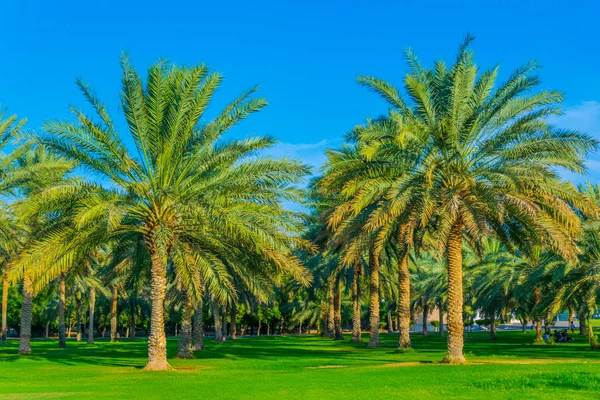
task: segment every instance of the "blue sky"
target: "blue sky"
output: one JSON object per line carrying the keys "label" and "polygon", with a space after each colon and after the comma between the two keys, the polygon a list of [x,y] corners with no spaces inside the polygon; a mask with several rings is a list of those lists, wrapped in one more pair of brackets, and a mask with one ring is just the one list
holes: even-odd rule
{"label": "blue sky", "polygon": [[[29,119],[28,129],[38,129],[47,119],[68,117],[68,106],[85,104],[74,83],[76,77],[82,77],[92,85],[107,104],[115,119],[122,119],[118,106],[120,79],[119,54],[126,51],[137,69],[142,71],[161,56],[175,63],[189,65],[203,62],[225,76],[224,84],[213,104],[213,113],[245,88],[259,84],[270,106],[237,127],[232,135],[272,134],[282,141],[272,153],[291,155],[318,167],[322,162],[324,149],[339,145],[344,134],[355,125],[385,112],[386,104],[356,84],[357,75],[374,75],[399,85],[406,68],[402,52],[410,46],[428,66],[435,59],[453,60],[458,45],[468,31],[478,37],[473,46],[479,66],[486,69],[500,63],[501,78],[505,78],[515,67],[535,58],[541,65],[542,88],[558,89],[566,94],[565,115],[555,121],[558,125],[587,132],[600,139],[600,34],[597,29],[598,3],[591,1],[569,2],[549,1],[373,1],[365,2],[339,1],[224,1],[218,2],[182,1],[61,1],[57,2],[21,0],[3,3],[0,30],[3,58],[0,68],[0,104]],[[590,179],[600,181],[600,155],[593,155],[589,161]],[[568,177],[578,182],[589,178]]]}

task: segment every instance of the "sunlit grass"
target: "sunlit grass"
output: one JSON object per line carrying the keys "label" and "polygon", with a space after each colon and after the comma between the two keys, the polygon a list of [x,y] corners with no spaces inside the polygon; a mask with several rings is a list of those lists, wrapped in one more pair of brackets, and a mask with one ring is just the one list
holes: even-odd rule
{"label": "sunlit grass", "polygon": [[[398,353],[395,347],[397,335],[382,334],[383,346],[378,349],[366,349],[364,344],[334,341],[316,336],[263,337],[243,338],[218,345],[206,340],[206,352],[197,352],[194,360],[170,360],[176,370],[172,372],[142,372],[147,351],[145,341],[111,343],[99,340],[94,346],[70,341],[66,350],[58,349],[55,341],[34,341],[32,357],[17,356],[17,340],[12,340],[0,349],[0,399],[68,398],[111,399],[136,398],[285,399],[363,398],[386,399],[420,396],[424,398],[442,397],[484,399],[507,398],[594,398],[600,390],[600,351],[591,351],[585,338],[577,337],[577,343],[533,346],[533,333],[500,332],[498,340],[490,341],[486,333],[469,334],[465,349],[470,364],[459,366],[439,365],[445,350],[445,339],[432,333],[427,337],[413,336],[414,352]],[[173,357],[176,351],[177,340],[169,340],[169,356]]]}

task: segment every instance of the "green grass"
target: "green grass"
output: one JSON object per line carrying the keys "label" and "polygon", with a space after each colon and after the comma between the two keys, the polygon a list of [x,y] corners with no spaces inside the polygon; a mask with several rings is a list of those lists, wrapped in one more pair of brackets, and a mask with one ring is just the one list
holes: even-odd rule
{"label": "green grass", "polygon": [[[94,345],[69,341],[67,350],[58,349],[56,341],[33,341],[31,356],[18,356],[16,339],[0,347],[0,399],[156,399],[161,398],[184,399],[196,398],[225,399],[315,399],[336,398],[351,399],[440,398],[489,399],[559,399],[596,398],[600,392],[600,351],[591,351],[583,337],[573,344],[532,345],[533,333],[500,332],[498,341],[490,341],[486,333],[470,333],[464,349],[470,364],[458,366],[438,364],[444,353],[445,339],[435,335],[413,337],[415,351],[400,353],[395,350],[396,335],[382,334],[383,346],[378,349],[366,349],[364,344],[337,342],[315,336],[295,336],[242,338],[219,345],[206,340],[206,352],[197,352],[194,360],[171,360],[176,372],[146,372],[141,370],[145,362],[146,341],[110,343],[101,340]],[[177,340],[169,340],[169,356],[175,355]]]}

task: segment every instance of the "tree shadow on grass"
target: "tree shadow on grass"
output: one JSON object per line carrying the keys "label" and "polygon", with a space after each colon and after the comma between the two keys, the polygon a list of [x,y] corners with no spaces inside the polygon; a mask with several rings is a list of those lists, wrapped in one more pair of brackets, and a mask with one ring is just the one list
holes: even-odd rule
{"label": "tree shadow on grass", "polygon": [[[263,362],[281,363],[283,368],[303,368],[316,365],[332,365],[361,366],[396,363],[432,363],[441,360],[446,351],[446,338],[435,335],[424,337],[420,335],[412,335],[413,351],[408,353],[396,352],[398,334],[382,334],[381,347],[376,349],[366,349],[368,339],[366,334],[362,343],[351,343],[348,335],[344,341],[335,341],[317,336],[265,336],[226,341],[221,344],[215,344],[213,339],[205,338],[206,351],[195,353],[195,360],[181,362],[186,365],[192,363],[201,365],[203,361],[218,360],[255,360]],[[59,349],[56,341],[32,341],[32,356],[21,356],[17,355],[18,341],[12,341],[0,347],[0,361],[13,363],[24,358],[31,360],[43,360],[67,366],[75,366],[83,364],[100,366],[141,368],[145,365],[147,354],[147,342],[144,338],[134,341],[123,340],[115,343],[100,339],[93,345],[88,345],[84,342],[68,341],[66,349]],[[526,359],[573,360],[600,360],[600,352],[591,350],[585,342],[549,345],[533,345],[533,335],[513,332],[504,332],[499,334],[498,340],[490,341],[486,333],[469,334],[465,344],[465,353],[468,359],[486,359],[493,358],[522,360]],[[172,360],[177,350],[177,339],[168,339],[168,356]]]}

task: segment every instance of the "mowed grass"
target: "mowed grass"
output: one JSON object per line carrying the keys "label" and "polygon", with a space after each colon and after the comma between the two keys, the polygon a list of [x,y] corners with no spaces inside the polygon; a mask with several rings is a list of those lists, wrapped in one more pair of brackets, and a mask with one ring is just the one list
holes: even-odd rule
{"label": "mowed grass", "polygon": [[[197,352],[194,360],[170,360],[176,370],[171,372],[147,372],[140,369],[145,365],[146,343],[143,339],[113,343],[99,340],[94,346],[69,340],[67,349],[57,349],[57,341],[33,341],[31,356],[18,356],[16,339],[0,347],[0,399],[168,399],[315,399],[338,398],[349,399],[444,398],[481,399],[566,399],[597,398],[600,394],[600,351],[591,351],[585,338],[577,337],[578,342],[572,344],[532,345],[533,333],[500,332],[498,341],[490,341],[486,333],[470,333],[464,348],[469,361],[467,365],[453,366],[438,364],[445,352],[445,339],[433,334],[426,337],[413,335],[414,351],[402,353],[395,349],[397,335],[381,334],[383,345],[380,349],[367,349],[364,344],[335,341],[315,336],[284,336],[241,338],[218,345],[208,338],[205,352]],[[169,357],[176,353],[177,340],[169,339]]]}

